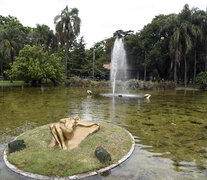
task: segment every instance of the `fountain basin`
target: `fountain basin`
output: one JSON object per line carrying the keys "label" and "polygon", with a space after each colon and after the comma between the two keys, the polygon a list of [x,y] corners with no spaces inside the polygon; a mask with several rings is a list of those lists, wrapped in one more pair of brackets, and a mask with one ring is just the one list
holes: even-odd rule
{"label": "fountain basin", "polygon": [[113,93],[115,94],[111,93],[105,93],[100,95],[107,97],[111,97],[126,98],[130,98],[143,99],[144,97],[144,95],[138,94],[133,94],[119,93]]}

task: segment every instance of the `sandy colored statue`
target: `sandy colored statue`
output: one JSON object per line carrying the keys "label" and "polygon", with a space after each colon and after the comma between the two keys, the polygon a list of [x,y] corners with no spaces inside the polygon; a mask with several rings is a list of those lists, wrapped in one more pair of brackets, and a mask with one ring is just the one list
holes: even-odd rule
{"label": "sandy colored statue", "polygon": [[99,130],[99,124],[95,123],[89,123],[80,119],[79,117],[74,117],[72,118],[68,118],[60,119],[59,122],[54,124],[50,125],[50,129],[53,136],[49,146],[52,147],[53,147],[58,143],[60,149],[66,150],[70,150],[76,147],[89,135]]}

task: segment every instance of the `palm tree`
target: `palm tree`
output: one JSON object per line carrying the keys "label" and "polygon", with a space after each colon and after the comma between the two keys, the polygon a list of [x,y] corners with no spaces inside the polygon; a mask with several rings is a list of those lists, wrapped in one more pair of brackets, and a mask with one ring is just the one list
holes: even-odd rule
{"label": "palm tree", "polygon": [[64,45],[65,45],[66,58],[65,63],[65,74],[67,78],[67,69],[69,58],[69,51],[71,47],[71,45],[75,38],[79,35],[80,31],[80,27],[81,21],[78,15],[79,12],[77,8],[68,9],[68,6],[65,6],[67,7],[63,10],[62,11],[60,15],[58,15],[54,18],[54,22],[56,26],[56,29],[57,35],[61,44]]}
{"label": "palm tree", "polygon": [[207,8],[206,11],[203,17],[202,25],[203,35],[205,39],[204,38],[205,46],[205,72],[207,72]]}
{"label": "palm tree", "polygon": [[193,44],[194,48],[194,68],[193,72],[194,70],[193,79],[193,84],[195,85],[196,76],[197,72],[197,51],[198,47],[197,49],[198,42],[202,42],[203,38],[202,27],[203,20],[205,19],[205,15],[204,17],[205,12],[197,9],[198,8],[193,8],[192,11],[192,20],[191,20],[193,28],[195,32],[195,34],[193,38],[194,42]]}
{"label": "palm tree", "polygon": [[181,13],[178,15],[171,15],[169,19],[169,23],[167,26],[167,28],[170,33],[170,39],[169,46],[170,54],[172,59],[171,64],[171,68],[174,64],[174,81],[175,85],[177,81],[176,79],[177,69],[177,65],[179,65],[182,58],[183,56],[184,62],[184,80],[185,88],[187,85],[187,56],[190,51],[192,48],[192,41],[193,37],[196,37],[196,27],[191,23],[192,15],[191,10],[190,10],[188,5],[186,4],[183,9]]}
{"label": "palm tree", "polygon": [[184,74],[184,83],[186,88],[187,86],[187,61],[186,57],[187,55],[190,51],[192,47],[192,37],[194,37],[196,36],[196,32],[195,28],[192,23],[191,20],[192,18],[191,14],[191,10],[189,8],[188,4],[186,4],[180,14],[179,13],[180,19],[180,29],[182,37],[182,50],[184,61],[184,69],[185,67]]}
{"label": "palm tree", "polygon": [[46,25],[41,25],[37,24],[37,26],[34,30],[31,35],[33,40],[33,44],[37,45],[41,45],[42,46],[44,50],[48,50],[52,45],[54,39],[54,35],[52,30],[50,30],[50,28]]}
{"label": "palm tree", "polygon": [[11,63],[13,63],[15,55],[17,55],[20,49],[23,48],[25,34],[17,27],[16,27],[9,26],[5,28],[0,30],[0,52],[2,56],[7,57],[10,59]]}
{"label": "palm tree", "polygon": [[162,33],[165,32],[166,39],[167,38],[169,38],[169,52],[171,60],[171,69],[174,65],[174,72],[173,74],[175,86],[177,83],[177,66],[180,65],[181,58],[182,52],[181,34],[180,27],[180,21],[178,15],[174,14],[172,14],[168,16],[168,23],[161,29]]}

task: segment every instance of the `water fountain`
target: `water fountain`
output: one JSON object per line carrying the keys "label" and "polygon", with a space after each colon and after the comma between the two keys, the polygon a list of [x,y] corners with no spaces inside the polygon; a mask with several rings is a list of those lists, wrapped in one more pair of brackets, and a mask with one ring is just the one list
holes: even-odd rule
{"label": "water fountain", "polygon": [[117,97],[130,98],[134,98],[143,99],[144,97],[143,95],[139,94],[133,94],[129,93],[128,88],[125,82],[126,81],[128,80],[128,71],[127,58],[126,51],[124,47],[124,44],[123,39],[119,38],[116,38],[113,48],[111,56],[110,73],[110,79],[112,86],[112,93],[102,94],[101,95],[109,97]]}
{"label": "water fountain", "polygon": [[[112,86],[112,93],[106,94],[101,94],[104,96],[113,97],[117,97],[136,98],[144,98],[144,96],[136,94],[130,94],[126,86],[125,81],[128,80],[128,69],[126,52],[124,46],[124,44],[123,39],[119,38],[116,38],[113,48],[111,56],[110,73],[110,79]],[[122,87],[120,87],[120,81]]]}
{"label": "water fountain", "polygon": [[127,79],[127,68],[128,70],[127,61],[126,52],[124,48],[123,40],[121,38],[117,38],[115,41],[111,57],[111,64],[110,68],[111,68],[110,74],[110,78],[112,85],[112,90],[113,96],[115,95],[116,85],[117,80],[126,81]]}

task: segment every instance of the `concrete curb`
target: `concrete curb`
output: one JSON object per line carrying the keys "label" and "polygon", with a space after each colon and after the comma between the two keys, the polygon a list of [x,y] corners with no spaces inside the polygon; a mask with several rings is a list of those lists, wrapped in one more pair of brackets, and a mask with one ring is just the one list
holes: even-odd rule
{"label": "concrete curb", "polygon": [[[135,141],[133,136],[130,132],[125,129],[121,127],[119,128],[121,128],[127,132],[130,136],[132,140],[132,145],[130,151],[118,161],[118,163],[113,164],[99,170],[87,173],[79,174],[71,176],[63,177],[53,177],[45,176],[37,174],[30,173],[19,169],[8,161],[7,158],[7,148],[5,148],[3,158],[5,163],[8,168],[16,173],[17,173],[24,176],[36,179],[45,180],[52,180],[50,179],[57,180],[71,180],[85,178],[87,177],[96,175],[110,170],[118,166],[129,158],[132,154],[135,148]],[[16,140],[19,136],[23,135],[22,134],[18,136],[13,140]]]}

